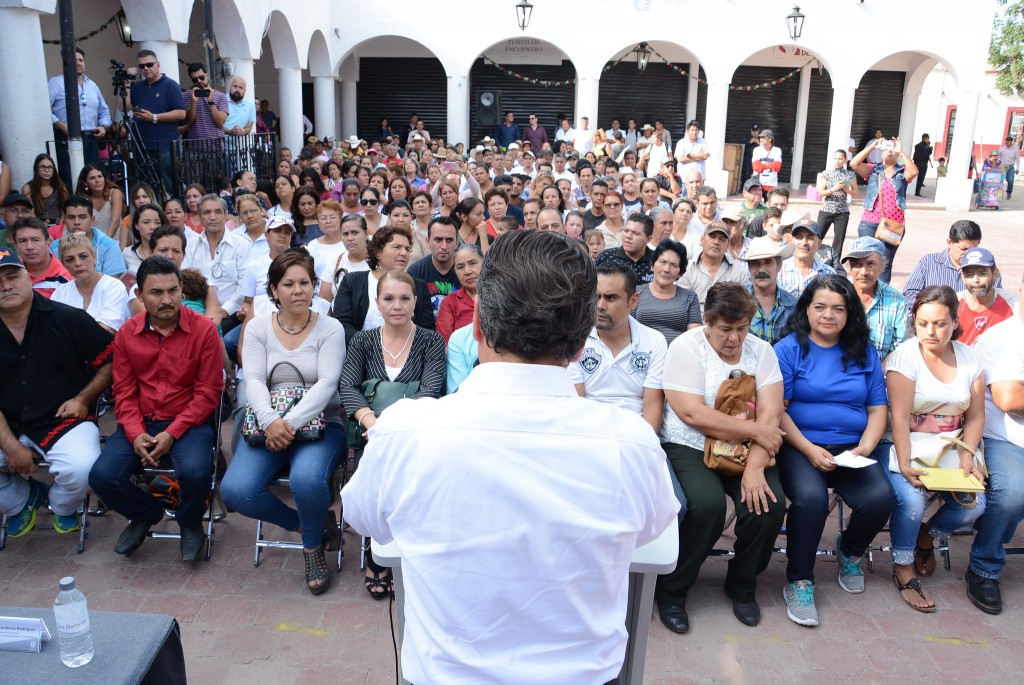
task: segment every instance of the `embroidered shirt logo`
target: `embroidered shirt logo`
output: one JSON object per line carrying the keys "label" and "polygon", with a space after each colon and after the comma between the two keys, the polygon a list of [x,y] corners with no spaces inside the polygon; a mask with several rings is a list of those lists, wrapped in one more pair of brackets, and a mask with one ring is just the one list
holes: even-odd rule
{"label": "embroidered shirt logo", "polygon": [[593,374],[599,367],[602,361],[601,355],[592,348],[586,348],[581,357],[579,363],[581,368],[589,374]]}

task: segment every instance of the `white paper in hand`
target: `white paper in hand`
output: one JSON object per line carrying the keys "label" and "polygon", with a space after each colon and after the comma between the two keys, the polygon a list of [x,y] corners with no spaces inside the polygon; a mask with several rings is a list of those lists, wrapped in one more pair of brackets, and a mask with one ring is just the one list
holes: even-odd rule
{"label": "white paper in hand", "polygon": [[876,461],[853,453],[848,450],[833,457],[833,462],[838,466],[850,468],[862,468],[873,465]]}

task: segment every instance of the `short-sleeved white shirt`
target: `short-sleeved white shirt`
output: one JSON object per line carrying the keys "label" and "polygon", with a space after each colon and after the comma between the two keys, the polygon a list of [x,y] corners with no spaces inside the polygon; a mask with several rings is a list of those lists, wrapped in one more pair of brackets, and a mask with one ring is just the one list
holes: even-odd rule
{"label": "short-sleeved white shirt", "polygon": [[[663,389],[704,396],[707,406],[714,408],[719,387],[735,368],[755,377],[758,390],[775,383],[782,383],[783,379],[776,354],[769,344],[753,335],[747,335],[743,344],[739,363],[733,364],[724,361],[712,347],[705,334],[706,326],[684,332],[669,346],[663,378]],[[661,432],[661,441],[684,445],[701,451],[704,447],[705,435],[699,430],[684,423],[674,412],[666,399],[666,404]]]}
{"label": "short-sleeved white shirt", "polygon": [[88,309],[84,307],[84,300],[73,281],[59,284],[53,292],[50,300],[81,309],[85,309],[97,322],[105,325],[116,331],[129,317],[129,296],[122,281],[102,273],[100,278],[93,290]]}
{"label": "short-sleeved white shirt", "polygon": [[600,338],[596,326],[590,333],[580,359],[570,364],[568,370],[574,384],[583,383],[587,397],[600,401],[612,403],[630,411],[641,413],[643,406],[643,393],[645,388],[661,389],[667,346],[664,336],[655,330],[639,323],[631,315],[628,319],[632,341],[615,356]]}
{"label": "short-sleeved white shirt", "polygon": [[[979,337],[974,349],[980,354],[987,384],[1011,380],[1024,381],[1024,349],[1021,345],[1021,341],[1024,337],[1024,323],[1018,315],[994,326],[983,335]],[[1020,447],[1024,447],[1024,418],[1014,416],[1003,411],[992,402],[991,391],[986,389],[986,420],[984,437],[1011,442]]]}
{"label": "short-sleeved white shirt", "polygon": [[912,414],[924,414],[955,415],[965,413],[970,404],[971,387],[982,372],[981,358],[976,349],[956,341],[952,342],[956,358],[957,372],[955,379],[949,383],[945,383],[936,378],[928,368],[922,355],[919,342],[915,337],[900,344],[886,360],[885,370],[896,372],[915,382],[915,392],[911,410]]}
{"label": "short-sleeved white shirt", "polygon": [[[688,156],[692,153],[701,154],[709,151],[708,145],[703,137],[698,136],[697,141],[690,141],[688,136],[683,136],[683,138],[677,142],[675,149],[675,157],[677,160],[681,157]],[[685,177],[686,173],[694,169],[699,170],[703,178],[706,177],[705,166],[705,160],[682,163],[682,165],[676,170],[680,177]],[[652,169],[651,174],[656,173]]]}
{"label": "short-sleeved white shirt", "polygon": [[347,252],[343,241],[337,243],[331,244],[324,243],[318,238],[311,241],[304,246],[309,253],[314,259],[314,264],[315,272],[319,274],[324,272],[329,267],[333,267],[337,262],[339,257]]}

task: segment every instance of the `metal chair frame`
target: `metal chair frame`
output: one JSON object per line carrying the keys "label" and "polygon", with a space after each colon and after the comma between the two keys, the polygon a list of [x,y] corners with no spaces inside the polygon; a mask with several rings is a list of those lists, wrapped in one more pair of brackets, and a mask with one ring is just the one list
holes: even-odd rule
{"label": "metal chair frame", "polygon": [[[263,538],[263,523],[262,519],[257,519],[255,544],[254,549],[254,567],[259,567],[262,548],[271,548],[295,550],[304,550],[303,543],[299,542],[278,540],[271,540]],[[328,512],[328,525],[336,526],[338,532],[337,571],[341,572],[344,553],[344,542],[342,534],[342,523],[340,515],[336,517],[334,510],[329,507]],[[286,468],[274,479],[266,487],[285,487],[289,486],[288,474]],[[335,479],[332,474],[332,482],[328,485],[333,495],[335,489]]]}

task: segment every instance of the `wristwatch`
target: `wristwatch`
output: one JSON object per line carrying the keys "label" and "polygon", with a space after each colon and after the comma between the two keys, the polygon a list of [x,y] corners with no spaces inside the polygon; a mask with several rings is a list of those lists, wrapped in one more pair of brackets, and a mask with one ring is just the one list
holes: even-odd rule
{"label": "wristwatch", "polygon": [[152,123],[156,124],[157,122],[158,124],[158,115],[155,113],[153,113],[152,116]]}

